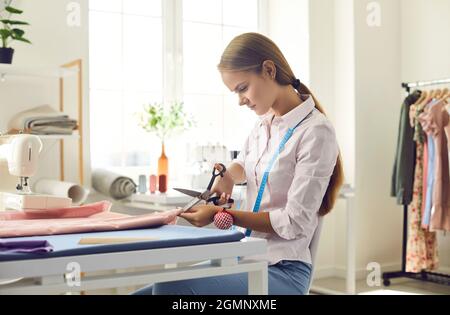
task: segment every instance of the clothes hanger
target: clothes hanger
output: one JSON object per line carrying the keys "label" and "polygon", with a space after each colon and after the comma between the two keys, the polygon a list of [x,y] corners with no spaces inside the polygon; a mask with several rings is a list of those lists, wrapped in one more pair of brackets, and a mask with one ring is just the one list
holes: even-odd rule
{"label": "clothes hanger", "polygon": [[439,91],[440,93],[440,90],[430,90],[429,95],[428,93],[427,99],[426,97],[420,105],[421,107],[426,106],[429,102],[434,99]]}
{"label": "clothes hanger", "polygon": [[442,101],[446,101],[449,96],[449,90],[450,89],[446,88],[442,91],[441,97],[440,95],[440,100]]}
{"label": "clothes hanger", "polygon": [[428,92],[425,90],[421,92],[421,96],[416,101],[413,105],[414,106],[416,106],[420,104],[424,99],[425,98],[428,96]]}
{"label": "clothes hanger", "polygon": [[442,95],[440,97],[440,103],[442,103],[443,104],[442,109],[443,112],[448,111],[450,114],[450,105],[448,102],[448,101],[450,97],[450,93],[448,88],[445,88],[443,91]]}
{"label": "clothes hanger", "polygon": [[415,126],[415,116],[417,105],[418,107],[428,95],[428,91],[424,90],[422,91],[420,96],[413,105],[410,106],[409,111],[409,118],[410,126],[413,127]]}
{"label": "clothes hanger", "polygon": [[443,93],[444,92],[440,89],[438,89],[437,88],[436,93],[433,98],[437,100],[439,100]]}

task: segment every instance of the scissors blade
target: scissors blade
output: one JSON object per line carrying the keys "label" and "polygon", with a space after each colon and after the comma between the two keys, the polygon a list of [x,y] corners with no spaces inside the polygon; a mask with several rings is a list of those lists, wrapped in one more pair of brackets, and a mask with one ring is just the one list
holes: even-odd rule
{"label": "scissors blade", "polygon": [[202,193],[195,191],[185,189],[177,188],[172,188],[175,190],[179,192],[192,197],[199,198],[202,194]]}
{"label": "scissors blade", "polygon": [[186,212],[187,211],[202,201],[202,199],[198,198],[194,198],[184,206],[181,210],[182,212]]}

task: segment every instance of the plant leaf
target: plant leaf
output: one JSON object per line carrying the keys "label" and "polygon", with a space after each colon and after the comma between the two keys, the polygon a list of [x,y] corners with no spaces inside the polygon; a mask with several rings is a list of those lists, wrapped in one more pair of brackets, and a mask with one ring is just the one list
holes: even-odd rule
{"label": "plant leaf", "polygon": [[21,14],[24,12],[21,10],[17,9],[10,6],[6,6],[8,7],[5,7],[5,10],[11,13],[16,14]]}
{"label": "plant leaf", "polygon": [[10,33],[12,32],[6,29],[0,29],[0,36],[3,38],[7,38],[11,36],[12,34]]}
{"label": "plant leaf", "polygon": [[15,39],[23,37],[23,36],[25,33],[26,32],[20,29],[15,28],[11,30],[12,34],[16,37],[14,37]]}
{"label": "plant leaf", "polygon": [[29,25],[29,23],[21,21],[13,20],[4,19],[0,20],[0,22],[5,23],[3,24],[16,25]]}
{"label": "plant leaf", "polygon": [[15,40],[25,42],[31,44],[32,44],[31,41],[30,41],[27,39],[21,37],[19,38],[15,38],[13,37]]}

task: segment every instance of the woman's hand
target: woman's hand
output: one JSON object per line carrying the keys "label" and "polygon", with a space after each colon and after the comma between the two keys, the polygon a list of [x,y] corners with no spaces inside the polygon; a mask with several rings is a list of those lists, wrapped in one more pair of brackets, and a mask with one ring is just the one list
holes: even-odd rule
{"label": "woman's hand", "polygon": [[219,212],[222,208],[212,205],[198,205],[185,212],[178,215],[183,218],[193,225],[197,227],[202,227],[207,225],[213,222],[215,214]]}
{"label": "woman's hand", "polygon": [[[220,198],[218,202],[219,205],[222,205],[226,203],[231,196],[234,185],[234,181],[229,172],[227,171],[226,170],[223,177],[218,176],[215,180],[215,181],[211,189],[211,191],[216,193]],[[222,166],[219,164],[215,164],[214,168],[219,171],[222,171]]]}

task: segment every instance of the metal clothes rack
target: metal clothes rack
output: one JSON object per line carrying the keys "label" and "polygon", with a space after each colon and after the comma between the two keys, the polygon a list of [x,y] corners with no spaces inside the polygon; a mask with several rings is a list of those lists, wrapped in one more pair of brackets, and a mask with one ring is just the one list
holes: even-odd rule
{"label": "metal clothes rack", "polygon": [[433,86],[445,84],[450,84],[450,78],[446,78],[448,79],[444,79],[429,81],[422,81],[407,83],[402,83],[402,88],[406,89],[407,93],[409,94],[411,90],[411,88],[415,88],[429,86]]}
{"label": "metal clothes rack", "polygon": [[[402,256],[402,267],[401,271],[383,273],[383,284],[388,287],[391,283],[390,279],[397,278],[407,278],[450,286],[450,275],[446,274],[437,273],[424,271],[417,273],[406,272],[406,257],[407,243],[408,221],[408,205],[403,205],[404,214],[403,219],[403,233]],[[408,94],[410,93],[412,88],[415,88],[429,86],[433,86],[445,84],[450,84],[450,78],[446,79],[437,80],[429,81],[422,81],[407,83],[402,83],[402,87],[406,90]]]}

